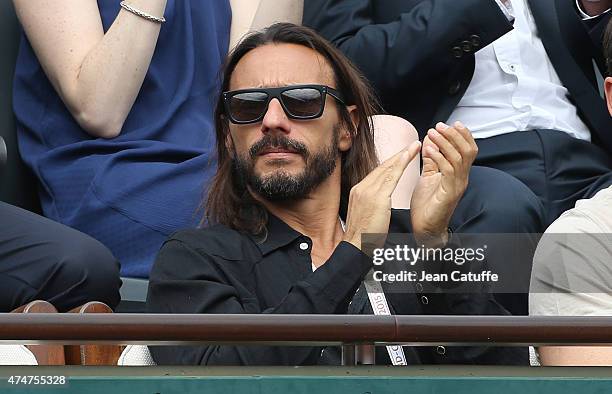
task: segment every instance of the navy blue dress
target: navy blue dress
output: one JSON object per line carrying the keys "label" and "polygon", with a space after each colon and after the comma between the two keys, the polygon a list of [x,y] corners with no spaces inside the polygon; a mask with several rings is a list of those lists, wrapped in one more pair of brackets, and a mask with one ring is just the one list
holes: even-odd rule
{"label": "navy blue dress", "polygon": [[[109,247],[122,264],[121,275],[132,277],[147,277],[156,254],[164,240],[177,229],[196,226],[202,217],[199,207],[208,184],[216,169],[214,128],[212,114],[219,81],[219,71],[227,52],[231,19],[229,0],[168,0],[165,17],[152,61],[140,92],[119,136],[113,139],[92,138],[77,124],[46,77],[27,39],[22,39],[16,70],[14,88],[14,110],[16,114],[21,155],[40,180],[40,194],[45,215],[91,235]],[[120,0],[97,0],[105,31],[111,26],[120,9]]]}

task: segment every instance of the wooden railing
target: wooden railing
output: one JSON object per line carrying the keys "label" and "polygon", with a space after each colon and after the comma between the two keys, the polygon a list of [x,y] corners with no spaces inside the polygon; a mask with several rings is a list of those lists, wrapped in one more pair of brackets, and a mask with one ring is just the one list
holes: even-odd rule
{"label": "wooden railing", "polygon": [[286,315],[168,314],[42,314],[0,314],[0,342],[5,343],[33,344],[46,343],[79,344],[121,344],[182,345],[226,343],[230,344],[319,345],[367,344],[374,345],[396,344],[413,345],[477,345],[504,346],[589,344],[593,345],[612,344],[612,317],[527,317],[505,316],[421,316],[317,315]]}

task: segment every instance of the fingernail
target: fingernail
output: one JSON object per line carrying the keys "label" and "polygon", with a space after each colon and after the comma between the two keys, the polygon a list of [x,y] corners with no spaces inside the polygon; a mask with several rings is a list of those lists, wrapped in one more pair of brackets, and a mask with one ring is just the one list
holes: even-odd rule
{"label": "fingernail", "polygon": [[434,129],[430,129],[428,132],[429,135],[433,137],[437,137],[439,134],[439,132],[438,131]]}
{"label": "fingernail", "polygon": [[436,125],[436,128],[442,128],[444,130],[448,128],[449,126],[442,122],[438,122]]}

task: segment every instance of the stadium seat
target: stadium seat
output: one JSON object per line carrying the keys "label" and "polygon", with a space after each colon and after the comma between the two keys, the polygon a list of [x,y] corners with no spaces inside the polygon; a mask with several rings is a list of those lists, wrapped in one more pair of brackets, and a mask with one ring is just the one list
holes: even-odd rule
{"label": "stadium seat", "polygon": [[[123,365],[120,363],[125,361],[126,365],[154,365],[147,346],[132,346],[123,354],[124,347],[117,345],[86,344],[82,345],[67,345],[45,344],[43,345],[0,345],[0,365],[81,365],[96,366]],[[37,300],[15,309],[12,313],[57,313],[56,307],[45,301]],[[73,309],[68,313],[113,313],[112,309],[103,303],[93,301]]]}
{"label": "stadium seat", "polygon": [[123,351],[116,365],[123,366],[151,366],[156,365],[147,346],[143,345],[128,345]]}
{"label": "stadium seat", "polygon": [[[64,345],[66,362],[67,365],[115,365],[124,347],[117,345],[86,345]],[[107,305],[103,303],[94,301],[95,302],[89,302],[79,307],[73,309],[68,313],[77,313],[81,314],[90,313],[113,313],[113,310]]]}
{"label": "stadium seat", "polygon": [[530,366],[535,367],[540,367],[541,365],[540,358],[539,360],[539,355],[535,347],[531,346],[529,346],[529,356]]}
{"label": "stadium seat", "polygon": [[[26,346],[22,345],[0,345],[0,366],[6,366],[39,365],[39,362],[36,356],[32,350]],[[13,313],[21,313],[27,311],[36,305],[42,305],[37,301],[34,302],[16,309]],[[46,355],[42,359],[49,359]]]}
{"label": "stadium seat", "polygon": [[37,360],[35,356],[26,346],[20,345],[0,345],[0,366],[33,365],[39,365]]}
{"label": "stadium seat", "polygon": [[[65,365],[65,359],[64,348],[62,345],[50,344],[46,345],[28,345],[19,350],[15,349],[12,350],[12,355],[16,357],[27,354],[26,350],[33,354],[36,360],[38,365]],[[35,300],[12,311],[11,313],[58,313],[57,309],[51,304],[46,301],[40,300]],[[19,359],[16,359],[11,362],[17,363]]]}

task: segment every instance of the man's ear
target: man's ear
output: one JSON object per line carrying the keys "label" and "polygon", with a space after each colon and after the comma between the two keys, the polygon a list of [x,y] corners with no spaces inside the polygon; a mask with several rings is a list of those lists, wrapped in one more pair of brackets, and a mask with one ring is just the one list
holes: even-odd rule
{"label": "man's ear", "polygon": [[349,150],[351,148],[353,139],[356,133],[358,122],[358,117],[357,108],[354,104],[346,107],[346,109],[348,112],[351,123],[350,125],[346,125],[344,129],[339,137],[339,149],[344,152]]}
{"label": "man's ear", "polygon": [[353,130],[357,130],[357,129],[359,118],[356,105],[349,105],[351,106],[347,106],[347,110],[351,119],[351,121],[353,125]]}
{"label": "man's ear", "polygon": [[608,111],[609,111],[610,115],[612,115],[612,77],[606,77],[604,83],[604,88],[606,99]]}

